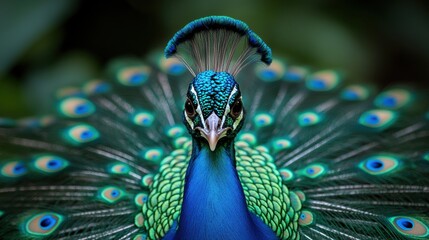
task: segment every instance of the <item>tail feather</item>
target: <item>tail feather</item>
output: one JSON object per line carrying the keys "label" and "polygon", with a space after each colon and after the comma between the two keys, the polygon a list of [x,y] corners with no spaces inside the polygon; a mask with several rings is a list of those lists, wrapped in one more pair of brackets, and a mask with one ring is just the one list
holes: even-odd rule
{"label": "tail feather", "polygon": [[[63,91],[59,100],[56,116],[28,119],[16,122],[4,121],[0,128],[1,167],[0,182],[0,210],[2,210],[0,235],[8,239],[17,239],[43,237],[58,239],[126,239],[143,235],[143,220],[141,216],[141,207],[147,197],[151,174],[157,171],[159,162],[165,154],[175,149],[172,138],[184,134],[184,129],[176,126],[180,116],[179,107],[185,87],[179,76],[172,77],[168,71],[175,62],[166,63],[160,62],[164,71],[160,71],[135,59],[125,59],[113,62],[107,71],[114,82],[94,81],[87,84],[79,91]],[[174,66],[176,71],[179,66]]]}
{"label": "tail feather", "polygon": [[[429,182],[429,162],[423,159],[429,148],[429,122],[423,111],[429,106],[416,102],[416,93],[406,88],[392,87],[375,96],[371,96],[372,88],[362,85],[353,85],[340,89],[341,80],[335,72],[324,71],[302,77],[300,82],[291,82],[286,78],[287,72],[274,67],[269,67],[262,70],[253,78],[247,76],[243,94],[250,99],[248,120],[245,130],[254,137],[253,141],[270,149],[286,184],[291,191],[302,192],[303,209],[300,221],[302,239],[406,239],[411,238],[422,239],[429,236],[429,201],[427,197]],[[263,72],[267,76],[277,76],[268,81]]]}
{"label": "tail feather", "polygon": [[[333,71],[310,72],[308,68],[288,66],[279,60],[274,60],[271,67],[241,72],[238,78],[246,110],[246,122],[237,138],[269,150],[286,186],[301,199],[303,209],[299,221],[301,239],[423,239],[429,237],[429,201],[427,197],[429,190],[429,122],[423,112],[428,106],[417,102],[425,98],[406,88],[392,87],[375,96],[373,87],[362,85],[342,86],[341,75]],[[158,170],[160,160],[190,139],[184,138],[186,130],[180,123],[187,88],[186,84],[192,76],[184,73],[186,68],[176,60],[162,58],[155,52],[145,64],[139,59],[120,59],[109,64],[106,77],[112,81],[95,80],[78,89],[61,91],[56,115],[15,121],[8,119],[0,119],[0,235],[12,239],[45,237],[59,239],[125,239],[144,236],[141,208],[149,193],[152,177]]]}

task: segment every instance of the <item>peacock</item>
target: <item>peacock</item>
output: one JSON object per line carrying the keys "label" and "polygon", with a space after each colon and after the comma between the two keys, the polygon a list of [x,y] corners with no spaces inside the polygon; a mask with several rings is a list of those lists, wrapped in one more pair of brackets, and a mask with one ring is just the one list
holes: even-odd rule
{"label": "peacock", "polygon": [[157,50],[144,59],[128,57],[114,60],[108,64],[105,75],[78,88],[67,88],[59,90],[55,114],[16,120],[0,118],[0,239],[226,239],[429,239],[429,115],[424,94],[408,86],[393,86],[378,92],[370,85],[344,83],[344,74],[331,70],[315,70],[286,62],[281,58],[273,57],[270,47],[243,22],[226,16],[210,16],[192,21],[175,34],[163,52]]}

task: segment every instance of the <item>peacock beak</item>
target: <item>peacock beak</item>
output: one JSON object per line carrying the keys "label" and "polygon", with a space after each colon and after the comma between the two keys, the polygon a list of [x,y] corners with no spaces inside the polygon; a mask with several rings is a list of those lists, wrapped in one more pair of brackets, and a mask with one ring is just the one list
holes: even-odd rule
{"label": "peacock beak", "polygon": [[221,123],[221,119],[213,112],[205,121],[205,126],[204,128],[198,127],[195,128],[200,131],[201,135],[206,139],[212,152],[215,150],[218,142],[221,138],[225,137],[227,133],[231,128],[230,127],[224,128],[222,128]]}

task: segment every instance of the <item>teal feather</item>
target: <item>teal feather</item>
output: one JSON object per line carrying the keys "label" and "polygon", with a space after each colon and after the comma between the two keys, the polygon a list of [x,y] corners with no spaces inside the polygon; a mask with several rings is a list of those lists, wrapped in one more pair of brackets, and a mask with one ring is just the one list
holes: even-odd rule
{"label": "teal feather", "polygon": [[[59,91],[55,114],[16,120],[0,117],[0,236],[4,239],[238,239],[246,234],[246,238],[273,239],[429,239],[429,123],[426,96],[410,87],[393,86],[377,94],[374,87],[360,84],[346,85],[341,73],[329,70],[315,71],[271,57],[271,49],[241,21],[225,17],[207,17],[184,27],[170,42],[165,52],[180,58],[163,58],[161,52],[155,52],[144,59],[130,58],[115,59],[108,66],[103,80],[93,80],[78,88],[67,88]],[[215,36],[230,47],[236,42],[248,46],[253,55],[234,67],[242,53],[207,49],[207,56],[185,55],[182,47],[198,49],[219,46],[206,39]],[[221,135],[212,151],[208,143],[210,126],[218,129]],[[256,59],[268,63],[272,61],[271,66],[242,67]],[[217,115],[224,125],[210,125]],[[240,221],[236,226],[230,221]],[[211,61],[209,55],[217,59]]]}

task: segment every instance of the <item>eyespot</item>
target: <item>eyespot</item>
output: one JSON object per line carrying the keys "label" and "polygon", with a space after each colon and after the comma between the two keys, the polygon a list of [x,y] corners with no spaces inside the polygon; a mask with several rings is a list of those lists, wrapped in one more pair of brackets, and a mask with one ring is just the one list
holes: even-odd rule
{"label": "eyespot", "polygon": [[280,171],[279,172],[281,176],[284,181],[289,181],[293,179],[294,179],[294,173],[290,170],[286,168],[282,168],[278,170]]}
{"label": "eyespot", "polygon": [[391,109],[398,109],[403,107],[409,104],[413,100],[413,96],[411,92],[407,90],[398,88],[397,89],[393,89],[385,91],[379,94],[376,98],[374,102],[374,103],[377,107]]}
{"label": "eyespot", "polygon": [[98,196],[101,201],[111,204],[115,203],[119,201],[126,196],[125,192],[121,189],[117,187],[107,186],[109,187],[100,188]]}
{"label": "eyespot", "polygon": [[95,107],[92,102],[84,98],[78,97],[68,97],[70,98],[63,99],[59,104],[59,112],[64,116],[72,118],[76,118],[85,117],[90,115],[95,111]]}
{"label": "eyespot", "polygon": [[298,196],[301,201],[301,202],[305,202],[306,201],[306,197],[305,193],[299,190],[296,190],[294,191],[297,196]]}
{"label": "eyespot", "polygon": [[334,71],[327,70],[325,71],[321,71],[313,73],[312,75],[307,78],[306,83],[307,88],[314,91],[328,91],[333,89],[339,85],[340,81],[340,77],[338,73]]}
{"label": "eyespot", "polygon": [[302,211],[300,216],[299,219],[299,224],[302,226],[306,226],[310,225],[314,222],[314,218],[313,214],[309,211],[306,210]]}
{"label": "eyespot", "polygon": [[145,234],[138,234],[132,239],[135,240],[146,240],[147,239],[147,235]]}
{"label": "eyespot", "polygon": [[61,171],[69,165],[69,162],[63,158],[53,155],[39,155],[34,157],[34,167],[38,170],[47,173],[52,173]]}
{"label": "eyespot", "polygon": [[82,88],[85,93],[89,95],[100,94],[105,93],[110,91],[111,87],[112,86],[108,83],[100,80],[92,80],[84,85],[83,88]]}
{"label": "eyespot", "polygon": [[188,117],[191,118],[195,117],[196,113],[195,107],[194,106],[191,100],[188,98],[185,103],[185,111]]}
{"label": "eyespot", "polygon": [[291,140],[287,138],[276,138],[278,139],[274,139],[271,143],[272,148],[275,153],[277,152],[291,148],[293,145]]}
{"label": "eyespot", "polygon": [[176,125],[174,126],[173,126],[167,129],[167,136],[171,138],[176,138],[181,136],[185,133],[185,129],[182,126]]}
{"label": "eyespot", "polygon": [[420,238],[427,237],[429,236],[429,229],[427,224],[415,218],[406,216],[397,216],[389,218],[389,221],[398,232],[408,237],[416,237]]}
{"label": "eyespot", "polygon": [[235,119],[239,117],[242,112],[243,108],[242,102],[240,97],[239,99],[236,100],[231,108],[231,109],[230,113],[233,118]]}
{"label": "eyespot", "polygon": [[23,223],[25,233],[32,235],[39,236],[46,236],[51,234],[60,226],[63,221],[63,217],[60,215],[56,213],[52,212],[44,212],[46,213],[41,213],[31,217]]}
{"label": "eyespot", "polygon": [[392,155],[383,155],[379,154],[381,155],[376,155],[369,157],[360,163],[359,167],[366,172],[372,175],[380,175],[385,174],[391,172],[395,170],[399,167],[399,158]]}
{"label": "eyespot", "polygon": [[390,126],[394,123],[398,116],[398,114],[392,111],[388,110],[378,109],[373,109],[375,110],[370,110],[363,113],[361,115],[359,119],[359,123],[364,126],[375,129],[381,130],[385,129]]}
{"label": "eyespot", "polygon": [[142,66],[139,66],[127,67],[120,70],[117,74],[117,78],[120,84],[124,85],[125,86],[139,86],[146,82],[149,77],[151,71],[149,67],[141,65]]}
{"label": "eyespot", "polygon": [[254,146],[257,144],[257,139],[256,135],[250,132],[243,132],[238,135],[238,140],[243,141],[248,143],[249,145]]}
{"label": "eyespot", "polygon": [[136,205],[136,206],[140,207],[144,206],[142,205],[147,202],[148,198],[148,194],[146,193],[140,193],[135,196],[134,201]]}
{"label": "eyespot", "polygon": [[37,117],[33,117],[21,119],[17,121],[18,126],[25,128],[38,128],[47,127],[53,124],[56,120],[56,119],[54,116],[50,115],[45,115],[47,116]]}
{"label": "eyespot", "polygon": [[312,111],[305,111],[307,112],[303,112],[298,115],[298,121],[299,125],[303,127],[315,125],[321,122],[322,118],[320,114],[316,112]]}
{"label": "eyespot", "polygon": [[266,160],[273,161],[275,160],[270,156],[272,155],[269,155],[269,149],[266,147],[262,145],[258,145],[260,146],[256,146],[255,149],[256,150],[262,153],[267,153],[264,156],[268,159]]}
{"label": "eyespot", "polygon": [[99,133],[95,128],[89,125],[85,124],[76,124],[66,129],[66,130],[64,134],[64,138],[70,143],[74,145],[79,145],[81,144],[90,142],[95,140],[99,138],[100,134]]}
{"label": "eyespot", "polygon": [[135,226],[139,228],[142,228],[144,224],[144,218],[142,213],[139,213],[135,215],[134,222]]}
{"label": "eyespot", "polygon": [[142,126],[147,127],[151,126],[154,120],[154,116],[152,113],[145,111],[140,111],[135,114],[134,115],[132,119],[134,124],[139,125],[137,126]]}
{"label": "eyespot", "polygon": [[187,148],[185,147],[189,144],[191,144],[191,139],[187,137],[179,137],[174,140],[174,145],[176,149],[183,148]]}
{"label": "eyespot", "polygon": [[274,120],[273,121],[273,116],[267,113],[258,113],[260,114],[256,114],[253,120],[254,120],[254,125],[255,123],[256,127],[263,127],[268,126],[272,124]]}
{"label": "eyespot", "polygon": [[39,118],[39,125],[42,127],[46,127],[52,125],[54,122],[55,124],[56,118],[54,116],[50,115],[45,115],[47,116],[43,116]]}
{"label": "eyespot", "polygon": [[114,163],[116,164],[112,164],[108,165],[108,172],[114,174],[122,175],[127,174],[130,172],[130,168],[127,164],[121,163]]}
{"label": "eyespot", "polygon": [[308,73],[308,69],[303,67],[295,66],[289,66],[287,69],[287,71],[284,77],[284,80],[290,82],[299,82],[303,81],[306,77]]}
{"label": "eyespot", "polygon": [[327,172],[327,168],[324,165],[320,164],[311,164],[302,170],[302,174],[307,177],[312,178],[314,178],[313,179],[323,175]]}
{"label": "eyespot", "polygon": [[22,176],[28,172],[28,170],[23,161],[10,161],[1,167],[1,175],[6,177],[13,178],[19,177]]}
{"label": "eyespot", "polygon": [[163,150],[160,148],[155,148],[151,149],[148,149],[142,152],[142,157],[146,160],[156,162],[162,159],[163,155]]}
{"label": "eyespot", "polygon": [[275,58],[269,66],[259,65],[258,65],[256,69],[256,73],[259,78],[264,81],[270,82],[279,80],[283,77],[285,72],[285,68],[284,64],[280,61],[276,59]]}
{"label": "eyespot", "polygon": [[342,90],[341,94],[341,98],[345,100],[352,101],[359,101],[367,99],[369,96],[369,92],[368,88],[365,87],[360,85],[351,85]]}
{"label": "eyespot", "polygon": [[65,87],[67,88],[62,88],[57,91],[56,90],[56,95],[57,99],[61,99],[69,97],[84,97],[84,93],[82,92],[80,88],[76,87]]}
{"label": "eyespot", "polygon": [[147,188],[153,183],[153,179],[154,175],[152,174],[146,174],[146,175],[142,177],[142,186]]}
{"label": "eyespot", "polygon": [[166,58],[162,56],[160,59],[160,68],[167,73],[173,75],[177,76],[183,74],[186,70],[186,69],[185,65],[176,58]]}
{"label": "eyespot", "polygon": [[300,211],[302,207],[302,203],[301,200],[295,192],[291,191],[290,190],[289,195],[292,208],[296,211],[294,212]]}
{"label": "eyespot", "polygon": [[18,126],[25,128],[35,128],[46,127],[54,123],[56,119],[52,116],[48,115],[43,117],[38,118],[36,117],[32,117],[20,119],[17,122]]}

